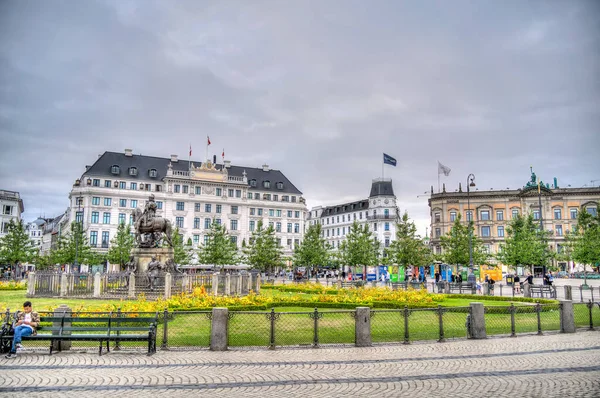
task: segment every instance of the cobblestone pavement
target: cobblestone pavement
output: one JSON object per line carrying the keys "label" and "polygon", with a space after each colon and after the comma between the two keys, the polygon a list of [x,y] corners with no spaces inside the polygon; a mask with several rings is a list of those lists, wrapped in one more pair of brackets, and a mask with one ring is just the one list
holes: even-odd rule
{"label": "cobblestone pavement", "polygon": [[492,338],[485,340],[464,340],[442,343],[417,343],[409,345],[377,345],[369,348],[337,347],[268,350],[262,349],[221,352],[201,351],[160,351],[150,358],[139,352],[114,351],[100,357],[94,352],[63,352],[50,356],[46,353],[23,352],[14,360],[0,359],[0,396],[42,397],[149,396],[158,394],[173,397],[208,394],[212,397],[342,397],[359,396],[382,397],[463,397],[467,396],[502,397],[600,397],[600,331],[580,331],[576,334],[551,334],[543,336],[523,336],[515,338]]}

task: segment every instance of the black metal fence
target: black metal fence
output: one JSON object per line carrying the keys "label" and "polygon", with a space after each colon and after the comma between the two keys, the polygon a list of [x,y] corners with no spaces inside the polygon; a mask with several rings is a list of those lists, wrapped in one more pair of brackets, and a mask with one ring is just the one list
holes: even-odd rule
{"label": "black metal fence", "polygon": [[[303,347],[316,347],[324,345],[350,345],[355,343],[356,310],[318,310],[291,312],[271,311],[241,311],[228,313],[228,345],[230,349],[250,348]],[[370,327],[372,342],[376,344],[405,343],[426,340],[443,341],[468,337],[468,325],[472,307],[440,307],[434,308],[374,309],[370,311]],[[489,306],[484,308],[486,335],[514,336],[525,334],[540,334],[561,331],[560,316],[563,304],[513,305],[507,306]],[[210,345],[212,321],[212,311],[166,311],[160,312],[157,334],[157,346],[161,349],[188,350],[208,349]],[[589,302],[584,304],[576,303],[573,308],[576,328],[593,329],[600,327],[600,304]],[[146,343],[140,342],[114,344],[116,349],[143,349]],[[72,349],[98,349],[95,343],[73,341]],[[49,343],[40,341],[27,341],[24,346],[35,349],[49,348]],[[110,315],[125,320],[131,316],[138,316],[142,313],[123,313],[116,311]],[[8,310],[3,319],[12,319],[13,315]],[[40,312],[40,316],[53,315],[48,312]],[[81,311],[76,316],[86,316]],[[99,315],[95,312],[88,314]]]}

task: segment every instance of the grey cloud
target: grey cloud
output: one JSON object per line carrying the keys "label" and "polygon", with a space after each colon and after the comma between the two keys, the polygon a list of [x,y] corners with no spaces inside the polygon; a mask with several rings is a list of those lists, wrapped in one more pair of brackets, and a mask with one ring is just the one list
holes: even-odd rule
{"label": "grey cloud", "polygon": [[[35,209],[44,207],[46,214],[63,212],[72,182],[102,151],[134,148],[134,152],[161,156],[186,153],[191,142],[195,154],[203,155],[206,136],[210,134],[215,154],[223,148],[233,163],[257,167],[265,162],[282,171],[304,192],[310,206],[365,198],[372,178],[380,177],[382,151],[398,158],[398,168],[385,167],[403,205],[418,222],[422,234],[429,220],[426,199],[415,196],[437,186],[437,159],[452,168],[451,175],[443,179],[451,191],[473,171],[482,189],[521,186],[527,179],[530,164],[545,181],[555,177],[577,187],[597,178],[600,117],[600,37],[599,6],[595,1],[551,2],[337,1],[106,1],[8,1],[0,3],[0,130],[1,146],[0,188],[20,190],[25,197],[28,220],[37,215]],[[142,141],[147,135],[158,139],[157,143]]]}

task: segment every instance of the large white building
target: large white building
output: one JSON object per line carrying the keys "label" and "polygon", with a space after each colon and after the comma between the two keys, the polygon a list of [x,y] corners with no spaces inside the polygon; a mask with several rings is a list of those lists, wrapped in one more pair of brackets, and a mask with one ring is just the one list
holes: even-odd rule
{"label": "large white building", "polygon": [[327,242],[336,250],[350,231],[350,228],[355,221],[360,225],[368,225],[370,231],[374,234],[381,246],[382,252],[385,247],[389,247],[390,243],[395,239],[396,231],[396,225],[399,216],[398,211],[397,199],[394,193],[391,179],[378,178],[373,180],[369,197],[358,201],[324,207],[318,206],[311,209],[308,219],[309,225],[320,223],[322,227],[322,233]]}
{"label": "large white building", "polygon": [[243,241],[248,242],[259,221],[266,226],[273,225],[277,238],[284,250],[284,255],[291,255],[294,248],[302,239],[307,208],[302,194],[285,176],[281,171],[270,169],[267,164],[260,168],[235,166],[226,161],[222,164],[181,160],[174,154],[170,158],[136,155],[129,149],[122,153],[105,152],[77,179],[70,193],[70,207],[67,213],[70,220],[82,222],[91,245],[102,252],[107,251],[121,221],[133,224],[133,212],[138,208],[143,211],[150,195],[154,195],[157,206],[156,215],[169,219],[182,233],[186,242],[190,238],[195,246],[203,243],[213,220],[226,226],[233,240],[241,247]]}
{"label": "large white building", "polygon": [[24,206],[21,198],[19,192],[0,190],[0,207],[1,211],[0,218],[0,237],[4,236],[8,231],[8,225],[10,221],[17,222],[21,220],[21,215],[24,211]]}

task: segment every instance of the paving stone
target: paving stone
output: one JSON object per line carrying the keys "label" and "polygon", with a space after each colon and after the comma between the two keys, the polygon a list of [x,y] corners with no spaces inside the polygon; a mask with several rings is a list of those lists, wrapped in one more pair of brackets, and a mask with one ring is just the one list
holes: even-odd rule
{"label": "paving stone", "polygon": [[25,394],[30,397],[62,396],[66,397],[126,395],[132,397],[165,394],[172,397],[208,394],[213,397],[297,397],[316,396],[339,397],[365,396],[386,397],[411,396],[448,397],[481,396],[508,397],[562,397],[567,396],[600,397],[600,331],[589,331],[573,334],[553,334],[512,338],[492,338],[484,340],[461,340],[443,343],[417,343],[409,345],[380,345],[358,348],[340,346],[302,349],[207,351],[160,351],[149,358],[139,351],[113,351],[100,357],[94,352],[63,352],[50,356],[46,353],[27,351],[12,360],[0,358],[0,395],[12,396]]}

